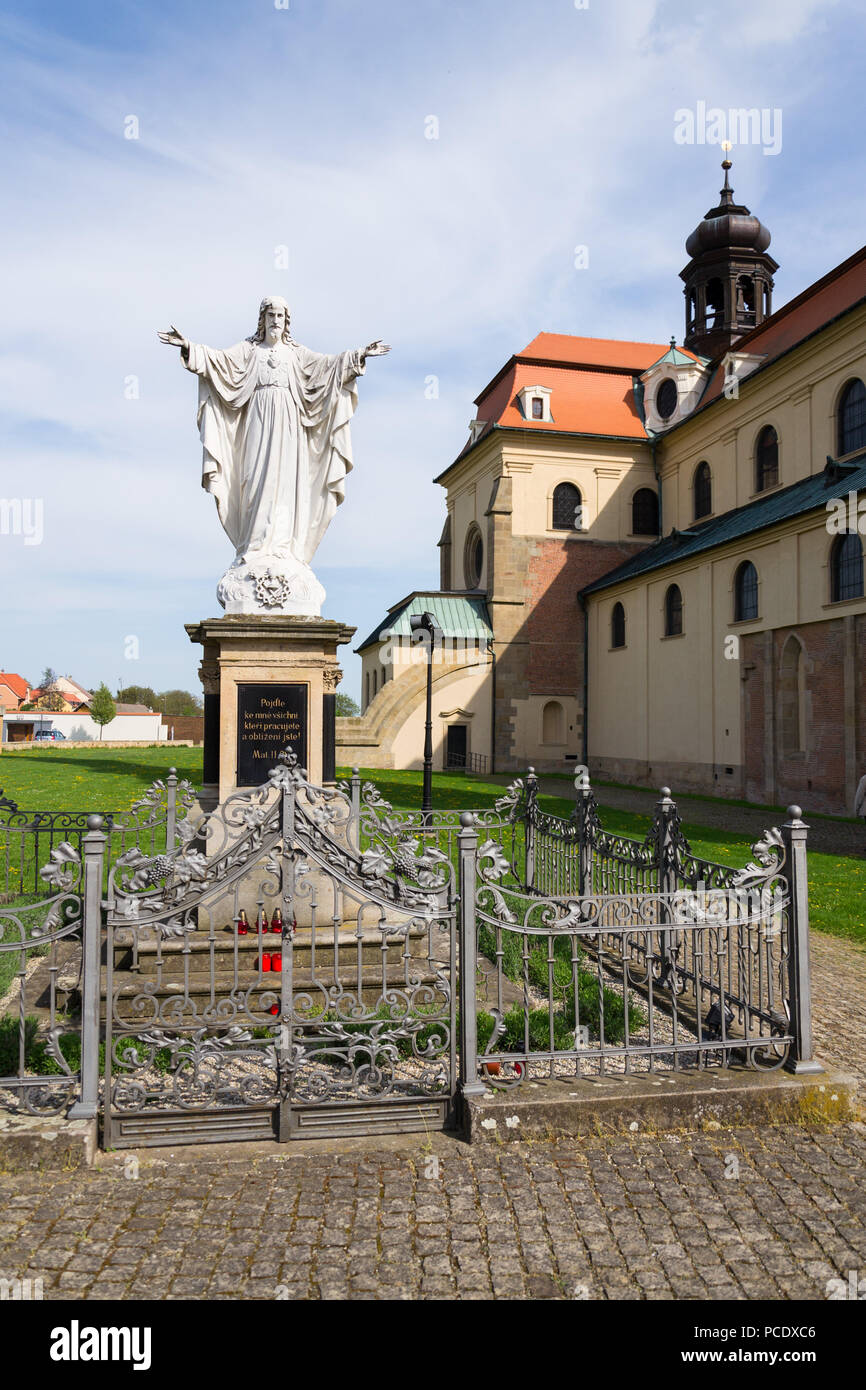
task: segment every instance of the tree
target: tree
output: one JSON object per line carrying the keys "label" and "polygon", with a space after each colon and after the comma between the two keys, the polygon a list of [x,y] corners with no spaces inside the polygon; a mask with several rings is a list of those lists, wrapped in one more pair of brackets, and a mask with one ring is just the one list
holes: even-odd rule
{"label": "tree", "polygon": [[336,715],[339,717],[356,717],[361,713],[358,705],[354,699],[345,692],[338,692],[336,695]]}
{"label": "tree", "polygon": [[151,711],[155,711],[159,708],[157,695],[151,687],[136,685],[131,685],[117,690],[116,699],[118,703],[139,704],[146,705]]}
{"label": "tree", "polygon": [[105,683],[101,683],[94,693],[90,703],[90,711],[91,717],[100,727],[100,740],[103,736],[103,727],[114,719],[116,714],[116,708],[110,692]]}
{"label": "tree", "polygon": [[41,710],[53,712],[60,712],[65,710],[67,703],[62,693],[55,685],[43,691],[37,703],[37,708]]}
{"label": "tree", "polygon": [[41,679],[40,688],[40,695],[35,707],[40,710],[55,712],[64,711],[67,703],[62,692],[57,687],[57,676],[53,669],[49,666],[44,669]]}
{"label": "tree", "polygon": [[188,715],[197,716],[202,714],[203,707],[201,700],[187,691],[176,689],[158,693],[157,699],[157,709],[168,715],[181,716]]}

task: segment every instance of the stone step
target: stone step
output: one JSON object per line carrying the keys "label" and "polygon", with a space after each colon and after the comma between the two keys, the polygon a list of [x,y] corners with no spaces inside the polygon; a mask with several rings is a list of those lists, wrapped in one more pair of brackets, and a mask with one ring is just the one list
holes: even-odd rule
{"label": "stone step", "polygon": [[[278,933],[251,933],[237,938],[230,927],[214,932],[193,931],[180,938],[168,938],[161,941],[142,934],[135,946],[134,934],[126,929],[116,931],[113,938],[115,971],[133,971],[140,976],[154,976],[160,970],[163,978],[183,975],[186,969],[209,974],[211,953],[216,973],[233,972],[236,957],[239,969],[256,970],[254,963],[263,954],[287,953],[288,945]],[[354,925],[341,927],[335,944],[334,927],[329,925],[315,930],[315,961],[318,969],[333,969],[336,954],[341,969],[355,969],[360,947],[362,966],[381,969],[383,954],[389,966],[398,966],[408,952],[410,959],[424,959],[427,951],[427,933],[419,928],[384,934],[377,928],[365,927],[359,932]],[[312,969],[314,942],[312,928],[297,928],[292,949],[296,969]]]}
{"label": "stone step", "polygon": [[[130,1023],[141,1022],[143,1028],[148,1027],[147,1014],[135,1008],[135,1001],[143,995],[161,1005],[171,999],[190,999],[199,1011],[212,1001],[218,1003],[235,995],[245,995],[250,991],[251,1012],[267,1017],[270,1005],[259,1007],[258,1001],[264,994],[281,996],[283,972],[223,971],[212,977],[209,972],[191,972],[187,978],[145,976],[132,972],[121,972],[113,977],[114,1015]],[[432,985],[436,977],[425,961],[414,961],[409,968],[411,980],[407,985],[406,972],[402,967],[388,966],[384,976],[381,968],[365,967],[360,972],[360,996],[365,1005],[375,1004],[385,992],[409,993],[420,985]],[[359,990],[358,969],[341,968],[336,978],[333,969],[318,967],[315,973],[295,966],[292,972],[292,996],[308,995],[312,1000],[320,1000],[325,1008],[336,993],[357,994]],[[105,1005],[103,988],[103,1015]]]}

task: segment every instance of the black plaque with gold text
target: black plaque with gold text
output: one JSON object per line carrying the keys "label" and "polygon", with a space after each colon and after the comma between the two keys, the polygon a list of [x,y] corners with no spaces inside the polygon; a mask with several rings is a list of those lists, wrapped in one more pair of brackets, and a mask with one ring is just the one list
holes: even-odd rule
{"label": "black plaque with gold text", "polygon": [[307,768],[308,728],[308,687],[304,684],[238,684],[237,785],[241,787],[259,785],[267,781],[269,769],[278,765],[279,754],[289,747],[296,754],[302,767]]}

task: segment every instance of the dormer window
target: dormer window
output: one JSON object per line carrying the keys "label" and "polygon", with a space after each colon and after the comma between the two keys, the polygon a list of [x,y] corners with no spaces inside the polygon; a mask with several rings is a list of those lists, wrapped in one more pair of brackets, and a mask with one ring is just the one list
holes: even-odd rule
{"label": "dormer window", "polygon": [[541,385],[523,387],[517,394],[522,416],[528,421],[553,422],[550,405],[552,390]]}

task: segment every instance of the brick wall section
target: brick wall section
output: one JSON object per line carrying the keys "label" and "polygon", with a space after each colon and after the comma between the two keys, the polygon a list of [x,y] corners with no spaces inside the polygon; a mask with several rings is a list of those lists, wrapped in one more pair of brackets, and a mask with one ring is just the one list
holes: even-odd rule
{"label": "brick wall section", "polygon": [[170,736],[177,740],[192,740],[195,745],[203,743],[204,733],[204,716],[170,716],[162,715],[162,724],[175,731]]}
{"label": "brick wall section", "polygon": [[[769,635],[761,633],[743,638],[743,743],[747,799],[785,805],[796,802],[807,810],[852,815],[850,788],[866,771],[866,614],[853,617],[854,659],[853,687],[846,696],[846,617],[840,616],[823,622],[776,629]],[[805,752],[790,754],[782,747],[780,681],[783,648],[790,632],[798,637],[804,650],[803,695],[805,702]]]}
{"label": "brick wall section", "polygon": [[583,648],[583,614],[577,596],[580,590],[646,547],[638,543],[611,543],[586,540],[551,540],[531,541],[526,589],[529,617],[527,625],[529,645],[528,694],[582,695],[584,655]]}

